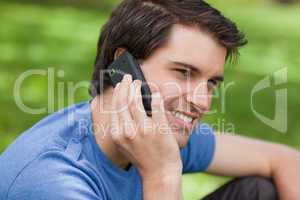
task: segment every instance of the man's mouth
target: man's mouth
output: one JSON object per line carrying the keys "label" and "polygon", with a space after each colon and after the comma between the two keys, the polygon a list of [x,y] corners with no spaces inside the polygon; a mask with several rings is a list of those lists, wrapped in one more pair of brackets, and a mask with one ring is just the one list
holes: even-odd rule
{"label": "man's mouth", "polygon": [[169,111],[168,113],[171,119],[171,122],[177,126],[178,127],[188,129],[190,131],[191,131],[193,127],[195,122],[198,118],[197,115],[193,114],[189,114],[184,112],[176,111]]}
{"label": "man's mouth", "polygon": [[176,118],[180,118],[178,119],[182,120],[187,123],[191,123],[193,120],[193,118],[182,113],[178,111],[173,111],[171,112]]}

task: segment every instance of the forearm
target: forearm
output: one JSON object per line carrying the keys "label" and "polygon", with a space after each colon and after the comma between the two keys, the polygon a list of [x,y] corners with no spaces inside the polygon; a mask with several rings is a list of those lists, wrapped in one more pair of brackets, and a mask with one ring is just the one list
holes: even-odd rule
{"label": "forearm", "polygon": [[272,177],[276,184],[277,190],[281,200],[300,199],[300,155],[299,151],[283,145],[257,140],[240,136],[220,135],[216,137],[216,149],[214,159],[208,170],[208,172],[215,174],[229,176],[248,176],[257,175],[267,177]]}
{"label": "forearm", "polygon": [[170,173],[167,175],[165,175],[153,177],[144,177],[142,178],[143,184],[143,195],[145,200],[151,200],[155,199],[160,200],[167,200],[171,199],[178,200],[182,200],[183,198],[182,194],[181,175],[180,173],[175,174]]}
{"label": "forearm", "polygon": [[274,153],[274,156],[272,166],[272,176],[276,184],[280,199],[285,200],[296,199],[300,199],[300,171],[299,173],[300,167],[300,152],[287,147],[282,147],[282,150],[275,155]]}

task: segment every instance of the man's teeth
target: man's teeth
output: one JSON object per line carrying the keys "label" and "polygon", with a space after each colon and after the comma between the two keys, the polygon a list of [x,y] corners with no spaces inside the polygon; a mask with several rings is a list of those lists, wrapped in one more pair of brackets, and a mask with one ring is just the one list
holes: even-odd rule
{"label": "man's teeth", "polygon": [[193,118],[190,117],[184,114],[177,111],[172,111],[172,114],[176,117],[186,122],[191,123],[193,119]]}

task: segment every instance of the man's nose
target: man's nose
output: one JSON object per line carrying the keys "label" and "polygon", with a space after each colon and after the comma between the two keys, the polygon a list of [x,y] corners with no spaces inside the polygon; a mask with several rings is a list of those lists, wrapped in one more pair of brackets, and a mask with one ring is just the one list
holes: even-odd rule
{"label": "man's nose", "polygon": [[187,101],[193,104],[198,107],[201,111],[203,113],[209,111],[211,98],[211,94],[210,94],[207,86],[207,82],[203,81],[196,83],[198,84],[191,85],[186,97]]}

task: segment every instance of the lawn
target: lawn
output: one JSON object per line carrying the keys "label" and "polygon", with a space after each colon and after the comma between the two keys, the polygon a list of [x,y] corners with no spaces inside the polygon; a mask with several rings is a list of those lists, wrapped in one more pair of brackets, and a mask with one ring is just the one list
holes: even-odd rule
{"label": "lawn", "polygon": [[[227,65],[225,72],[225,84],[232,84],[226,93],[226,102],[223,106],[219,98],[215,99],[213,106],[218,112],[205,118],[206,122],[210,123],[217,129],[227,128],[232,125],[235,132],[243,135],[286,144],[300,149],[300,124],[297,119],[300,112],[299,104],[300,98],[298,91],[300,84],[300,28],[299,24],[300,16],[300,6],[287,6],[283,7],[257,1],[245,4],[237,3],[224,3],[216,0],[211,2],[228,16],[234,20],[246,34],[250,42],[241,52],[240,61],[233,65]],[[63,76],[57,76],[54,82],[55,93],[51,94],[54,98],[54,108],[48,109],[49,113],[73,103],[68,101],[64,98],[67,94],[66,88],[58,94],[58,82],[68,83],[69,82],[89,81],[92,72],[97,40],[100,28],[108,18],[108,13],[94,9],[82,9],[70,7],[44,6],[32,4],[24,5],[16,3],[8,3],[0,2],[0,103],[0,153],[4,150],[17,136],[47,114],[28,114],[19,109],[13,95],[15,82],[21,73],[29,69],[47,70],[50,66],[56,74],[61,70],[65,71]],[[273,86],[256,93],[252,102],[256,111],[270,118],[274,117],[275,97],[275,90],[280,89],[287,89],[287,130],[284,134],[272,128],[262,122],[251,110],[251,92],[256,84],[266,77],[283,68],[287,68],[287,82],[278,87]],[[42,76],[32,76],[24,81],[20,95],[24,103],[35,108],[47,105],[48,97],[47,90],[48,86],[46,78]],[[214,177],[202,174],[184,175],[184,191],[186,199],[196,199],[228,180],[228,178]],[[88,98],[87,88],[82,87],[76,93],[74,102],[79,102]]]}

